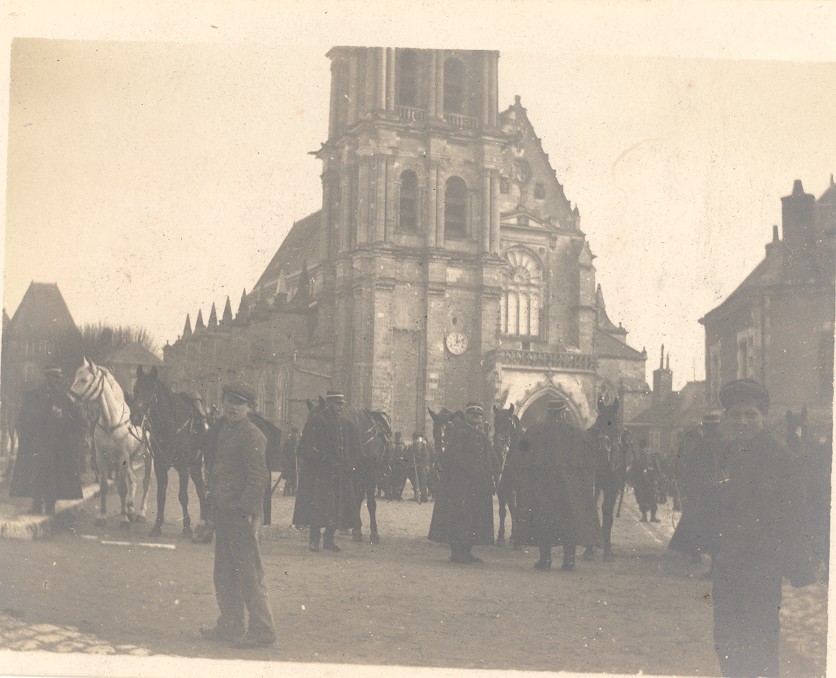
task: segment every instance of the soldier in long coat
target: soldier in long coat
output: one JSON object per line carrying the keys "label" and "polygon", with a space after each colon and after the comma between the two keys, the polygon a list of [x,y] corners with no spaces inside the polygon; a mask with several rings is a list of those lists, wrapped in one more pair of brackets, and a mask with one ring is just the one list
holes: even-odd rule
{"label": "soldier in long coat", "polygon": [[441,482],[441,492],[435,503],[428,538],[433,541],[450,544],[451,550],[451,561],[464,564],[482,561],[470,552],[473,545],[493,545],[493,505],[492,496],[495,491],[495,477],[498,472],[498,467],[491,443],[483,428],[483,408],[479,403],[467,403],[464,421],[455,420],[449,425],[444,452],[438,459]]}
{"label": "soldier in long coat", "polygon": [[782,593],[782,577],[787,576],[794,586],[810,585],[815,581],[812,546],[804,520],[804,498],[798,466],[785,446],[764,430],[764,421],[769,405],[769,394],[762,385],[749,378],[728,383],[721,391],[720,400],[725,409],[723,433],[726,444],[720,463],[720,476],[712,492],[717,508],[715,568],[713,581],[714,627],[715,650],[724,676],[777,676],[779,672],[780,609]]}
{"label": "soldier in long coat", "polygon": [[639,522],[648,522],[648,512],[650,515],[650,522],[661,522],[657,517],[657,504],[660,469],[655,455],[649,451],[643,444],[632,468],[632,481],[636,500],[642,516]]}
{"label": "soldier in long coat", "polygon": [[538,570],[550,569],[552,547],[559,544],[563,546],[563,570],[574,570],[576,545],[597,546],[602,545],[602,533],[594,498],[593,481],[595,465],[594,453],[584,433],[576,428],[567,420],[568,407],[565,399],[553,399],[547,404],[548,419],[545,423],[532,425],[525,433],[520,442],[522,473],[525,477],[524,508],[530,513],[534,538],[540,550],[540,557],[535,566]]}
{"label": "soldier in long coat", "polygon": [[719,414],[710,413],[705,415],[700,426],[687,432],[678,451],[678,483],[683,502],[683,513],[668,547],[689,554],[694,562],[700,562],[702,553],[713,554],[713,537],[716,531],[714,523],[716,519],[713,502],[710,493],[714,482],[722,444],[719,429]]}
{"label": "soldier in long coat", "polygon": [[17,497],[31,497],[33,501],[31,512],[53,514],[56,500],[77,499],[83,498],[78,469],[79,438],[83,427],[81,418],[62,386],[62,373],[59,367],[49,367],[45,372],[45,384],[26,395],[17,422],[19,448],[12,476],[10,495]]}
{"label": "soldier in long coat", "polygon": [[320,537],[325,550],[340,551],[334,540],[335,530],[351,530],[360,528],[360,516],[353,477],[360,460],[361,444],[357,429],[353,422],[343,411],[344,397],[340,392],[329,390],[324,407],[318,406],[313,409],[303,430],[298,446],[298,454],[303,463],[292,524],[299,526],[306,525],[310,527],[310,551],[320,551]]}

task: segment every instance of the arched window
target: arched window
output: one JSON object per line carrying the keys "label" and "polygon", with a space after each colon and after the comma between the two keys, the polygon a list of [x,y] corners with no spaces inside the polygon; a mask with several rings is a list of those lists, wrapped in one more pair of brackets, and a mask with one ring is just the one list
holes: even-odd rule
{"label": "arched window", "polygon": [[465,114],[466,90],[466,70],[463,62],[456,58],[450,58],[445,61],[444,68],[444,113],[461,114]]}
{"label": "arched window", "polygon": [[419,107],[419,57],[417,51],[410,49],[400,50],[397,56],[397,104],[402,106]]}
{"label": "arched window", "polygon": [[459,177],[454,176],[449,178],[446,183],[445,194],[445,237],[465,238],[467,234],[467,187],[464,181]]}
{"label": "arched window", "polygon": [[416,173],[411,170],[405,170],[400,177],[400,191],[399,224],[400,229],[408,231],[414,231],[418,229],[418,179]]}
{"label": "arched window", "polygon": [[531,253],[523,249],[514,249],[507,253],[508,267],[505,273],[504,288],[500,316],[502,331],[505,335],[528,337],[540,337],[540,332],[543,285],[543,277],[541,265]]}

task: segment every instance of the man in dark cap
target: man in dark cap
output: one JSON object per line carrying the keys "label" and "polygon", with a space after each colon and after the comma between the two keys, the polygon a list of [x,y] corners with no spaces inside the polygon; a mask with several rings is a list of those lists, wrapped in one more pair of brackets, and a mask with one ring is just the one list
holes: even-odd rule
{"label": "man in dark cap", "polygon": [[413,486],[414,500],[423,503],[428,501],[427,475],[429,463],[429,454],[427,446],[420,432],[413,432],[412,443],[406,450],[406,466],[407,476]]}
{"label": "man in dark cap", "polygon": [[33,498],[31,513],[54,515],[56,500],[83,498],[78,470],[78,460],[75,456],[79,449],[77,437],[81,435],[83,426],[81,416],[67,395],[62,383],[62,370],[56,366],[49,366],[44,373],[45,381],[40,387],[26,394],[16,423],[19,439],[19,447],[10,488],[10,496]]}
{"label": "man in dark cap", "polygon": [[[269,477],[265,458],[266,438],[248,416],[255,402],[255,392],[248,384],[237,382],[223,386],[222,406],[224,415],[217,433],[217,447],[213,456],[209,482],[212,516],[215,526],[215,548],[214,581],[220,615],[215,628],[201,630],[210,639],[230,641],[242,646],[270,645],[276,641],[275,624],[265,585],[259,545],[259,531],[262,519],[264,489]],[[249,613],[249,623],[244,617]]]}
{"label": "man in dark cap", "polygon": [[328,390],[324,407],[314,407],[302,432],[298,448],[303,461],[302,474],[304,483],[299,486],[293,519],[294,526],[308,525],[310,532],[309,550],[319,552],[321,539],[323,550],[337,552],[341,550],[334,541],[336,530],[360,529],[359,503],[357,502],[354,478],[360,460],[361,444],[358,431],[353,419],[344,413],[345,397],[339,390]]}
{"label": "man in dark cap", "polygon": [[434,506],[429,535],[430,540],[449,544],[451,548],[451,561],[462,564],[483,562],[471,552],[472,546],[493,544],[493,507],[492,496],[495,491],[495,478],[499,469],[490,441],[484,431],[483,420],[484,411],[480,403],[470,402],[465,407],[465,418],[452,420],[445,435],[446,443],[443,456],[439,455],[438,461],[443,491]]}
{"label": "man in dark cap", "polygon": [[595,546],[601,544],[602,538],[592,487],[592,474],[594,470],[594,455],[584,433],[573,426],[568,419],[568,404],[564,398],[554,398],[547,404],[547,422],[532,425],[525,433],[519,446],[524,456],[526,482],[525,501],[530,512],[534,537],[541,554],[535,566],[539,570],[550,570],[552,546],[563,544],[563,570],[574,571],[576,544]]}
{"label": "man in dark cap", "polygon": [[713,490],[713,501],[717,507],[713,589],[715,650],[724,676],[777,676],[779,672],[780,609],[782,577],[787,576],[794,586],[808,585],[816,581],[810,540],[804,528],[803,492],[798,471],[786,448],[763,429],[769,405],[769,392],[760,384],[747,378],[728,383],[720,392],[720,400],[726,412],[721,427],[725,445],[719,468],[719,477]]}

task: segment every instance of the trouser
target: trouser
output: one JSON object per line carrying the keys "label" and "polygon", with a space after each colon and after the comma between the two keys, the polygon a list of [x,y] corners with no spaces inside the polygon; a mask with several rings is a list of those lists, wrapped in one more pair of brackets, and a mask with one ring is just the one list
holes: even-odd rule
{"label": "trouser", "polygon": [[409,479],[415,494],[422,501],[427,501],[428,497],[427,482],[427,471],[425,467],[421,465],[414,466],[410,465],[407,470],[407,478]]}
{"label": "trouser", "polygon": [[[309,543],[319,545],[321,533],[321,527],[311,525],[309,529]],[[333,545],[336,529],[333,527],[326,527],[324,531],[324,543],[327,545]]]}
{"label": "trouser", "polygon": [[253,526],[239,510],[220,509],[215,505],[213,513],[215,524],[215,548],[214,583],[220,614],[217,627],[228,634],[241,635],[246,630],[245,609],[249,614],[249,633],[254,636],[276,638],[274,619],[263,580],[264,576],[258,541],[259,516]]}
{"label": "trouser", "polygon": [[733,565],[724,563],[722,557],[718,557],[715,562],[712,597],[714,605],[714,636],[715,648],[723,676],[777,676],[779,672],[780,613],[781,597],[781,576],[775,573],[760,571],[756,560],[748,567],[740,563]]}

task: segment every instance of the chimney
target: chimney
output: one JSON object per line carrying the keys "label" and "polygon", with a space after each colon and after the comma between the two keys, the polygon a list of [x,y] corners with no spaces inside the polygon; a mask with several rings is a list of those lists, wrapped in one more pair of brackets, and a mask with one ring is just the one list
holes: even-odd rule
{"label": "chimney", "polygon": [[814,252],[815,238],[814,226],[815,220],[815,196],[805,193],[800,180],[795,180],[791,195],[782,197],[782,217],[783,239],[787,264],[792,267],[803,266],[808,263]]}
{"label": "chimney", "polygon": [[672,372],[669,365],[669,353],[667,367],[665,365],[665,356],[664,345],[662,345],[661,351],[660,364],[659,368],[653,372],[653,391],[651,401],[652,407],[659,407],[668,403],[671,397],[672,391]]}

